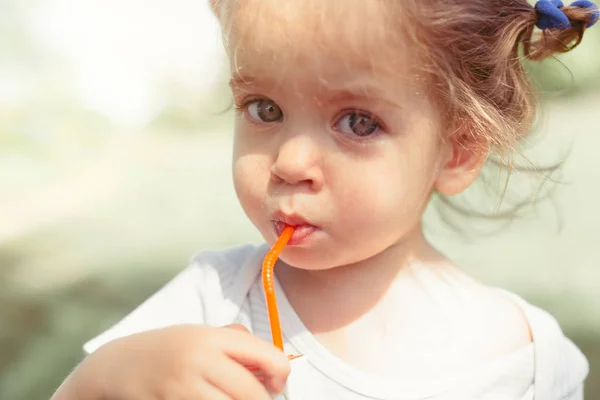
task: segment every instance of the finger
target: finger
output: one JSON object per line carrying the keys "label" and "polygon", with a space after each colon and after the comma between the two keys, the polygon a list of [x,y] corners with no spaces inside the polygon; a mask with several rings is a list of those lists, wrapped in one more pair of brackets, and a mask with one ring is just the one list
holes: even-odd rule
{"label": "finger", "polygon": [[228,356],[239,363],[245,365],[250,365],[261,371],[264,376],[270,390],[277,392],[283,390],[285,383],[290,372],[290,364],[286,356],[277,348],[271,344],[253,336],[232,329],[223,331],[222,351]]}
{"label": "finger", "polygon": [[243,325],[239,324],[232,324],[230,325],[223,326],[226,328],[231,329],[242,332],[249,333],[251,332]]}
{"label": "finger", "polygon": [[[290,362],[291,361],[298,358],[302,357],[303,355],[299,354],[301,355],[295,354],[297,355],[289,354],[288,353],[287,358]],[[260,369],[258,366],[252,365],[245,365],[246,368],[251,371],[260,371]]]}
{"label": "finger", "polygon": [[[260,380],[264,382],[264,377],[259,367],[255,365],[245,365],[246,368],[254,373]],[[246,333],[250,333],[250,332],[244,325],[240,324],[232,324],[224,326],[224,328],[232,329],[238,331]],[[288,360],[291,360],[293,356],[288,356]]]}
{"label": "finger", "polygon": [[223,357],[221,358],[215,358],[212,362],[210,368],[203,373],[205,379],[209,383],[236,400],[244,400],[248,399],[255,400],[272,400],[267,390],[256,377],[242,366],[229,358]]}
{"label": "finger", "polygon": [[197,394],[194,395],[194,400],[233,400],[232,397],[225,393],[223,391],[206,381],[200,381],[197,388]]}

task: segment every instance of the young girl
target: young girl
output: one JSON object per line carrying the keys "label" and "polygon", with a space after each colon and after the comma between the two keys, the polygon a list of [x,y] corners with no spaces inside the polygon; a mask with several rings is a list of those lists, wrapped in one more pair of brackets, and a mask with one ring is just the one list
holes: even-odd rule
{"label": "young girl", "polygon": [[[519,57],[538,60],[573,48],[599,17],[597,6],[584,0],[565,7],[559,0],[541,0],[533,7],[525,0],[213,0],[212,7],[221,23],[231,63],[231,86],[237,110],[233,156],[233,180],[243,209],[267,243],[201,253],[188,268],[118,324],[84,346],[89,355],[55,393],[54,400],[102,400],[265,399],[284,390],[290,369],[297,385],[287,392],[292,399],[581,399],[589,364],[548,313],[501,289],[489,287],[467,276],[427,242],[421,230],[421,216],[432,194],[455,195],[466,189],[476,178],[489,153],[509,150],[530,130],[536,105]],[[276,288],[286,353],[273,346],[260,274],[264,254],[288,224],[296,228],[276,267]],[[291,366],[285,354],[303,354],[306,363]]]}

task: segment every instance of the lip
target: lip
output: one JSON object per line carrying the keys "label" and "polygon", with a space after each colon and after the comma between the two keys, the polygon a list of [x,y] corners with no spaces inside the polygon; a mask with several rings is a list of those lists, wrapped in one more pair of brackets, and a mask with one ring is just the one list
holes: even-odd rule
{"label": "lip", "polygon": [[278,214],[272,218],[272,222],[277,236],[281,235],[286,226],[291,226],[295,228],[294,233],[288,242],[288,245],[297,245],[306,241],[314,232],[318,230],[318,227],[301,217],[296,215],[288,215]]}

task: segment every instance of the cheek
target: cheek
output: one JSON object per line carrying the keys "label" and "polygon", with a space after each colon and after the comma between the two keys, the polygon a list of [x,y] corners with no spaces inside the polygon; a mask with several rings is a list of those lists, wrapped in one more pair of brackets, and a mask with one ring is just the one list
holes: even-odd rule
{"label": "cheek", "polygon": [[244,123],[236,121],[234,135],[232,161],[232,176],[235,189],[239,196],[243,196],[248,194],[247,192],[253,187],[253,171],[258,170],[259,161],[258,154],[255,150],[256,145],[253,142],[251,136],[245,133],[241,126]]}
{"label": "cheek", "polygon": [[264,181],[263,177],[265,173],[263,168],[261,168],[261,160],[259,155],[242,155],[234,154],[232,170],[232,175],[235,191],[244,209],[251,207],[255,207],[257,202],[264,194],[263,184],[260,182]]}
{"label": "cheek", "polygon": [[397,151],[380,157],[373,162],[360,162],[355,168],[347,170],[343,177],[338,177],[339,187],[334,189],[334,193],[339,193],[340,217],[348,221],[348,228],[354,228],[364,232],[372,230],[404,229],[407,224],[411,224],[420,219],[420,213],[426,205],[435,181],[436,162],[435,151],[419,151]]}
{"label": "cheek", "polygon": [[232,162],[232,175],[235,192],[246,214],[252,219],[252,213],[259,208],[259,201],[264,195],[266,178],[268,180],[268,161],[266,155],[255,150],[256,145],[249,136],[240,131],[239,127],[236,127],[233,149]]}

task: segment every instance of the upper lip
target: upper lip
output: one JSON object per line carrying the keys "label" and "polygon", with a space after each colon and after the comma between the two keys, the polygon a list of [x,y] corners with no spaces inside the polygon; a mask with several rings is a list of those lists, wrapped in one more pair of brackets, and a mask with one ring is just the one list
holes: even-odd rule
{"label": "upper lip", "polygon": [[277,222],[281,222],[291,226],[309,225],[314,226],[311,222],[295,214],[288,214],[278,213],[273,216],[272,220]]}

